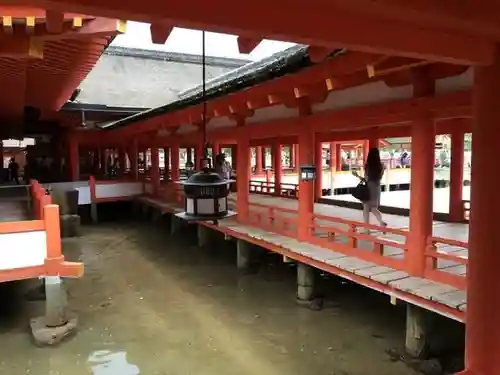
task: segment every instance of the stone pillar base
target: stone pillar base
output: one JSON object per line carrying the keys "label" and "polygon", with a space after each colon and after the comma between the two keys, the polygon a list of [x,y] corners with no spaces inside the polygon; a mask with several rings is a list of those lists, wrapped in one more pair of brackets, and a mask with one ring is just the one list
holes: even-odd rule
{"label": "stone pillar base", "polygon": [[72,214],[60,215],[60,220],[61,234],[62,238],[71,237],[75,237],[80,235],[80,229],[81,221],[79,215]]}
{"label": "stone pillar base", "polygon": [[199,224],[197,224],[197,228],[198,246],[202,248],[205,247],[209,246],[211,239],[211,232],[209,228],[203,225]]}
{"label": "stone pillar base", "polygon": [[47,326],[45,317],[39,317],[31,319],[30,324],[33,337],[36,346],[50,346],[59,344],[63,340],[76,332],[77,324],[77,317],[69,317],[67,322],[60,326],[55,327],[51,327]]}
{"label": "stone pillar base", "polygon": [[236,261],[238,270],[243,274],[247,274],[256,273],[258,269],[258,266],[256,258],[256,248],[253,244],[240,239],[237,239],[237,257]]}

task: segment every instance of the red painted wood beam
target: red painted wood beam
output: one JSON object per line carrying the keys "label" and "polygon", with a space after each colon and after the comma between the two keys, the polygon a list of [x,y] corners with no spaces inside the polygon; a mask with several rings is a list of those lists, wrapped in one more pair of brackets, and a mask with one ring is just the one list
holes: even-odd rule
{"label": "red painted wood beam", "polygon": [[150,25],[150,31],[152,43],[157,44],[165,44],[174,28],[173,24],[156,22]]}
{"label": "red painted wood beam", "polygon": [[327,48],[320,46],[309,46],[308,49],[308,53],[309,57],[312,62],[318,63],[322,61],[332,52],[332,48]]}
{"label": "red painted wood beam", "polygon": [[237,36],[237,41],[239,53],[244,54],[249,54],[259,45],[262,40],[261,38],[252,38],[241,36]]}
{"label": "red painted wood beam", "polygon": [[62,33],[63,29],[64,17],[64,13],[55,11],[49,11],[51,10],[47,11],[46,12],[46,29],[48,33],[55,34]]}
{"label": "red painted wood beam", "polygon": [[[167,3],[156,0],[144,0],[140,2],[125,2],[116,0],[16,0],[15,4],[36,6],[47,9],[68,11],[149,22],[165,19],[182,27],[198,28],[250,37],[261,37],[278,40],[290,40],[306,44],[322,45],[331,48],[340,48],[468,65],[486,65],[493,61],[496,41],[474,32],[470,20],[478,11],[470,0],[453,7],[451,13],[443,12],[443,5],[437,6],[442,13],[436,14],[436,1],[426,0],[420,13],[421,18],[417,19],[414,12],[403,10],[416,5],[417,1],[411,1],[409,5],[395,5],[393,0],[392,6],[366,0],[349,1],[341,0],[330,2],[323,0],[312,0],[305,9],[302,2],[270,2],[266,0],[256,0],[245,3],[243,7],[234,8],[229,0],[198,1]],[[499,24],[500,5],[488,4],[493,12],[484,14],[484,18],[476,17],[474,27],[484,30],[484,20],[488,19],[491,32],[500,32]],[[438,18],[442,23],[454,17],[455,28],[461,21],[467,24],[472,33],[468,35],[456,30],[444,30],[437,22]],[[402,17],[414,17],[413,23],[401,22]],[[286,16],[276,17],[283,9],[287,9]],[[385,11],[387,7],[392,12],[390,17]],[[371,14],[367,9],[379,11]],[[5,0],[11,5],[14,0]],[[435,22],[430,24],[432,16]]]}
{"label": "red painted wood beam", "polygon": [[126,22],[117,19],[103,18],[92,19],[83,21],[82,27],[75,28],[70,25],[64,24],[63,27],[63,32],[59,34],[49,34],[45,33],[45,30],[39,29],[42,31],[35,31],[36,36],[44,39],[42,40],[55,40],[71,38],[100,37],[113,36],[117,34],[124,33],[126,30]]}
{"label": "red painted wood beam", "polygon": [[17,58],[30,58],[43,59],[43,50],[44,42],[31,37],[23,37],[17,38],[0,38],[0,57]]}

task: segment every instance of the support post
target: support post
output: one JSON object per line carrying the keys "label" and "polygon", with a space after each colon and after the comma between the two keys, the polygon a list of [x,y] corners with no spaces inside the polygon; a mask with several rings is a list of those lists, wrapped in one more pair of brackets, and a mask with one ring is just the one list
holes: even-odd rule
{"label": "support post", "polygon": [[322,142],[315,142],[315,162],[316,170],[315,193],[315,202],[322,198],[323,194],[323,157]]}
{"label": "support post", "polygon": [[369,140],[364,140],[363,145],[363,159],[364,163],[366,163],[368,154],[369,152],[370,147],[370,143]]}
{"label": "support post", "polygon": [[337,171],[341,171],[342,169],[342,145],[341,143],[337,143],[335,148],[336,156],[336,169]]}
{"label": "support post", "polygon": [[309,302],[313,300],[315,296],[315,284],[316,272],[315,268],[303,263],[297,263],[297,298],[298,302]]}
{"label": "support post", "polygon": [[453,130],[451,134],[451,150],[450,173],[450,185],[449,208],[449,219],[453,222],[464,222],[463,197],[463,187],[464,165],[464,138],[465,134],[462,129],[458,128]]}
{"label": "support post", "polygon": [[406,325],[405,348],[406,352],[412,357],[415,358],[426,359],[427,353],[429,349],[429,335],[427,321],[427,311],[415,305],[407,304]]}
{"label": "support post", "polygon": [[249,273],[255,270],[254,265],[255,267],[255,250],[254,245],[239,238],[237,241],[237,262],[236,260],[238,270],[243,273]]}
{"label": "support post", "polygon": [[[299,240],[307,240],[313,220],[314,206],[314,181],[299,181],[299,188],[298,227],[298,231],[297,235]],[[300,165],[309,165],[313,164],[314,158],[314,134],[310,128],[304,125],[298,136],[299,148],[299,161]],[[309,102],[301,101],[299,104],[299,116],[305,116],[311,113],[311,107]]]}
{"label": "support post", "polygon": [[[171,152],[170,156],[171,160],[171,179],[173,183],[174,183],[180,179],[180,167],[179,163],[180,155],[179,144],[175,144],[171,146]],[[175,194],[174,196],[176,200],[176,201],[180,203],[180,197],[178,191],[179,190],[175,190]]]}
{"label": "support post", "polygon": [[132,179],[135,181],[138,181],[138,152],[138,143],[137,139],[134,139],[131,146],[130,151],[131,172]]}
{"label": "support post", "polygon": [[237,193],[237,202],[236,204],[238,216],[237,217],[239,222],[244,222],[248,216],[249,208],[249,165],[248,161],[250,156],[250,147],[248,135],[243,133],[238,139],[236,175]]}
{"label": "support post", "polygon": [[203,248],[209,246],[210,243],[211,233],[209,228],[201,224],[197,224],[197,229],[198,247]]}
{"label": "support post", "polygon": [[[79,168],[79,144],[77,136],[74,132],[69,133],[68,141],[69,163],[70,181],[78,181],[80,173]],[[46,178],[46,176],[43,177]]]}
{"label": "support post", "polygon": [[213,141],[212,144],[212,157],[215,158],[215,157],[219,152],[220,154],[221,149],[221,145],[219,141]]}
{"label": "support post", "polygon": [[165,147],[163,150],[164,150],[164,181],[165,183],[169,181],[170,177],[170,148]]}
{"label": "support post", "polygon": [[500,326],[497,321],[500,311],[500,284],[498,280],[498,266],[500,262],[500,253],[498,249],[498,222],[490,214],[500,212],[500,197],[498,193],[499,174],[491,172],[498,170],[498,162],[494,156],[498,151],[495,140],[500,136],[500,112],[498,106],[500,71],[500,51],[497,47],[494,63],[489,66],[476,67],[474,73],[473,106],[474,120],[472,128],[473,137],[472,150],[471,201],[471,215],[469,227],[469,259],[467,273],[468,286],[467,295],[466,356],[466,370],[464,374],[471,375],[491,375],[498,374],[500,367]]}
{"label": "support post", "polygon": [[170,235],[173,236],[178,232],[181,227],[182,223],[182,219],[179,218],[172,214],[170,223],[171,225],[170,231]]}
{"label": "support post", "polygon": [[262,175],[263,171],[263,151],[261,146],[257,146],[256,149],[256,163],[255,174],[258,175]]}
{"label": "support post", "polygon": [[126,168],[126,156],[127,158],[125,147],[122,145],[121,145],[118,150],[119,163],[119,167],[118,176],[124,176]]}
{"label": "support post", "polygon": [[205,157],[204,153],[204,149],[205,145],[203,144],[201,140],[196,143],[195,156],[196,160],[195,163],[195,167],[197,171],[201,170],[201,160]]}
{"label": "support post", "polygon": [[272,153],[274,172],[274,184],[275,188],[274,193],[275,196],[281,196],[281,190],[282,168],[282,160],[281,155],[282,149],[281,144],[275,143],[272,147]]}
{"label": "support post", "polygon": [[[412,124],[412,159],[411,170],[410,203],[409,247],[405,256],[407,270],[412,275],[421,277],[424,273],[426,260],[425,254],[427,238],[432,235],[433,211],[434,169],[435,132],[434,121],[430,114],[422,113],[419,119]],[[434,94],[434,82],[427,80],[425,76],[418,77],[414,85],[414,96],[419,97]]]}
{"label": "support post", "polygon": [[151,179],[153,191],[153,197],[157,197],[159,193],[160,180],[159,161],[159,157],[158,148],[156,147],[152,147],[151,150]]}

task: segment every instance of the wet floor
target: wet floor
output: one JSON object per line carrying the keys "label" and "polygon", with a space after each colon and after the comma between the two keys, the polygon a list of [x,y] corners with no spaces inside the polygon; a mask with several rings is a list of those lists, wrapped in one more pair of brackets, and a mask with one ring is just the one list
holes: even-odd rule
{"label": "wet floor", "polygon": [[235,268],[235,243],[221,242],[209,249],[195,247],[192,234],[184,234],[183,239],[171,240],[166,222],[155,225],[116,223],[83,228],[83,238],[65,240],[64,248],[68,258],[85,262],[85,277],[67,282],[71,307],[80,319],[78,335],[56,348],[38,348],[32,345],[27,327],[28,317],[39,314],[44,305],[40,302],[29,302],[22,297],[27,283],[0,285],[0,373],[12,375],[24,374],[163,375],[257,375],[367,375],[407,375],[415,373],[401,362],[392,362],[385,353],[386,348],[402,346],[404,337],[404,309],[393,308],[387,297],[333,278],[322,280],[321,286],[328,296],[323,311],[314,311],[295,305],[295,269],[270,255],[258,274],[241,276]]}

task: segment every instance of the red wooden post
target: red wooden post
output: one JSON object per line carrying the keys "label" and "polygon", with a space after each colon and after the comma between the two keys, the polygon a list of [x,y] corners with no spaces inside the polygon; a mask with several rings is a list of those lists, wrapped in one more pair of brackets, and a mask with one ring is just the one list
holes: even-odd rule
{"label": "red wooden post", "polygon": [[237,197],[237,205],[238,221],[243,222],[247,219],[249,210],[249,165],[248,161],[250,157],[250,145],[248,135],[244,134],[238,138],[238,145],[237,150],[238,154],[236,159],[237,165],[236,163]]}
{"label": "red wooden post", "polygon": [[275,185],[274,195],[279,196],[281,195],[281,190],[282,168],[282,161],[281,154],[282,148],[280,144],[279,143],[275,143],[272,147],[272,153],[274,172],[274,187]]}
{"label": "red wooden post", "polygon": [[335,148],[336,158],[336,169],[337,171],[341,171],[342,169],[342,145],[341,143],[337,143]]}
{"label": "red wooden post", "polygon": [[257,146],[256,149],[256,163],[255,174],[257,175],[261,175],[263,172],[263,151],[261,146]]}
{"label": "red wooden post", "polygon": [[[312,224],[314,209],[314,192],[313,181],[301,181],[299,175],[299,198],[298,221],[298,238],[301,240],[307,240],[310,232],[310,227]],[[299,165],[312,165],[314,161],[314,134],[308,126],[304,126],[298,137],[299,147]],[[299,106],[299,113],[302,117],[311,113],[311,106],[306,102],[300,102],[301,106]]]}
{"label": "red wooden post", "polygon": [[138,140],[134,139],[131,146],[130,151],[131,174],[132,179],[135,181],[139,180],[138,179],[138,157],[139,159],[138,150]]}
{"label": "red wooden post", "polygon": [[473,100],[475,118],[472,127],[473,138],[472,147],[472,163],[471,216],[469,228],[469,258],[467,274],[468,285],[467,302],[466,346],[466,375],[498,374],[500,367],[500,326],[497,321],[500,311],[500,284],[498,280],[498,266],[500,262],[500,253],[498,249],[498,223],[491,215],[500,211],[500,197],[498,193],[499,173],[494,173],[498,168],[498,162],[494,156],[498,151],[496,141],[500,135],[500,113],[498,105],[500,73],[500,51],[497,51],[495,62],[490,66],[477,67],[474,72],[475,82]]}
{"label": "red wooden post", "polygon": [[316,168],[315,194],[315,201],[319,200],[322,196],[323,182],[323,157],[322,142],[315,142],[315,156],[314,160]]}
{"label": "red wooden post", "polygon": [[464,220],[463,197],[463,185],[464,163],[464,132],[462,129],[458,128],[451,133],[451,150],[450,173],[450,185],[449,208],[449,217],[452,222],[460,222]]}
{"label": "red wooden post", "polygon": [[[408,272],[413,275],[422,277],[425,269],[425,251],[427,238],[432,235],[433,209],[435,133],[434,121],[430,114],[422,113],[421,118],[415,122],[412,127],[412,154],[411,173],[410,204],[410,216],[409,247],[406,257],[406,263]],[[427,95],[432,95],[434,92],[434,82],[426,80],[424,76],[414,83],[414,96],[419,97]]]}
{"label": "red wooden post", "polygon": [[74,133],[70,133],[68,139],[68,149],[69,157],[68,159],[70,179],[72,181],[78,181],[80,173],[79,168],[79,147],[77,135]]}

